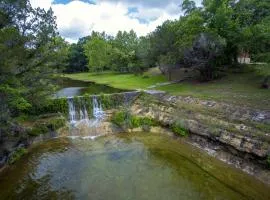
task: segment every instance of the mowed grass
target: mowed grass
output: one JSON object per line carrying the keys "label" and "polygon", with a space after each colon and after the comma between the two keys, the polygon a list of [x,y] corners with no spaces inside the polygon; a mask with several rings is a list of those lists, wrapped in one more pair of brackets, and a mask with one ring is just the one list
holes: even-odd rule
{"label": "mowed grass", "polygon": [[155,75],[151,76],[145,75],[123,74],[115,73],[108,72],[110,73],[95,74],[97,73],[86,73],[68,74],[64,75],[65,77],[77,80],[94,82],[100,84],[105,84],[115,88],[131,90],[140,89],[147,89],[147,87],[154,85],[158,83],[166,82],[167,81],[165,77],[161,75]]}
{"label": "mowed grass", "polygon": [[[212,100],[224,102],[236,105],[244,106],[261,109],[270,109],[270,89],[261,89],[261,84],[264,76],[270,75],[270,65],[252,65],[243,69],[243,71],[237,73],[233,72],[229,72],[222,78],[217,80],[204,83],[196,81],[187,81],[182,83],[156,87],[155,90],[162,90],[174,95],[189,96],[196,97],[202,99]],[[124,74],[110,73],[95,74],[93,73],[82,73],[65,75],[65,77],[85,81],[91,81],[100,84],[105,84],[117,88],[130,90],[139,89],[146,89],[150,86],[157,84],[157,83],[168,82],[165,76],[161,75],[156,69],[151,69],[143,75]]]}
{"label": "mowed grass", "polygon": [[[270,75],[270,65],[262,66],[255,66],[256,65],[249,67],[254,70],[248,70],[247,72],[237,73],[229,73],[224,77],[218,80],[213,81],[204,83],[194,82],[191,81],[182,83],[164,86],[159,87],[155,89],[166,91],[174,95],[189,96],[196,97],[202,99],[220,101],[242,106],[246,106],[254,108],[263,109],[270,109],[270,89],[261,89],[261,84],[263,80],[265,75]],[[263,70],[263,76],[261,75]]]}

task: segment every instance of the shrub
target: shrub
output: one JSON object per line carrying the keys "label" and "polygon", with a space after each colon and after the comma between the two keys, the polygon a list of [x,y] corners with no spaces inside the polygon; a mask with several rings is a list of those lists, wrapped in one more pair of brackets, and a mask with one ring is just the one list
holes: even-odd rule
{"label": "shrub", "polygon": [[57,99],[49,99],[45,104],[32,106],[30,110],[29,108],[28,114],[35,115],[45,114],[52,113],[58,113],[67,114],[68,112],[68,103],[66,98],[61,98]]}
{"label": "shrub", "polygon": [[115,124],[121,127],[122,127],[128,124],[130,116],[129,112],[125,111],[119,111],[121,112],[116,112],[112,117],[111,121]]}
{"label": "shrub", "polygon": [[50,120],[49,121],[47,125],[47,126],[51,131],[55,131],[62,127],[66,124],[66,119],[62,117],[57,117],[59,118],[54,118]]}
{"label": "shrub", "polygon": [[141,119],[140,118],[135,116],[131,116],[130,121],[131,119],[131,123],[128,124],[130,124],[130,128],[137,128],[141,126]]}
{"label": "shrub", "polygon": [[115,124],[121,127],[126,128],[131,128],[146,127],[155,126],[158,124],[155,120],[148,117],[140,117],[131,115],[128,111],[121,111],[114,114],[111,121]]}
{"label": "shrub", "polygon": [[11,154],[8,159],[8,164],[12,164],[16,162],[18,160],[24,155],[28,152],[27,151],[25,148],[21,147],[17,149],[12,153]]}
{"label": "shrub", "polygon": [[31,136],[37,136],[43,134],[50,132],[49,131],[48,127],[44,124],[39,124],[38,126],[34,126],[33,128],[28,131],[28,135]]}
{"label": "shrub", "polygon": [[28,131],[28,135],[31,136],[37,136],[43,134],[45,134],[51,131],[55,131],[62,127],[66,124],[66,119],[63,117],[58,117],[54,118],[48,119],[48,121],[42,122],[38,122],[34,124],[33,128]]}
{"label": "shrub", "polygon": [[199,35],[199,36],[195,41],[192,47],[192,48],[185,52],[184,59],[184,65],[188,67],[190,67],[196,70],[200,73],[201,80],[206,81],[208,81],[217,78],[219,69],[221,66],[223,62],[224,52],[224,48],[226,45],[225,40],[219,37],[209,34],[203,33]]}
{"label": "shrub", "polygon": [[183,137],[188,135],[188,131],[185,127],[182,122],[176,121],[178,122],[174,122],[171,126],[171,130],[176,134]]}
{"label": "shrub", "polygon": [[270,155],[268,155],[266,160],[268,168],[270,169]]}

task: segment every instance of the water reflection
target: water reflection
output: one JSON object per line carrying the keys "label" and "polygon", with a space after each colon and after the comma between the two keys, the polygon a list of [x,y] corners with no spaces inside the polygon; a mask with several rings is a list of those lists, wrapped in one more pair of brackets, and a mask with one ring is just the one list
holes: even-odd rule
{"label": "water reflection", "polygon": [[64,78],[58,81],[61,89],[55,94],[55,97],[66,97],[77,96],[86,94],[90,94],[90,95],[103,93],[106,94],[122,92],[124,92],[127,90],[116,89],[118,88],[113,88],[109,86],[105,85],[97,84],[90,82],[81,81],[69,79],[68,78]]}
{"label": "water reflection", "polygon": [[0,175],[0,189],[1,199],[97,199],[108,200],[115,199],[119,200],[136,199],[154,200],[173,199],[240,199],[270,199],[269,188],[251,177],[207,156],[188,145],[180,143],[166,136],[155,134],[140,133],[142,134],[100,137],[95,140],[88,140],[61,138],[47,142],[35,148],[23,159]]}

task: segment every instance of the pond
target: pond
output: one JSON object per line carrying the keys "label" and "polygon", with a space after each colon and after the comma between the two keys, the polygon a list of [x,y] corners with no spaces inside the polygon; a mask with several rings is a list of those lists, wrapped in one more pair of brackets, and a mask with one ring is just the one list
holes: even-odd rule
{"label": "pond", "polygon": [[199,151],[193,147],[162,134],[138,133],[140,134],[128,134],[102,137],[92,140],[61,138],[51,140],[33,148],[26,156],[0,175],[0,189],[1,199],[82,199],[105,200],[164,200],[185,199],[189,200],[198,199],[233,199],[237,200],[246,199],[270,199],[269,187],[256,180],[252,177],[217,160]]}
{"label": "pond", "polygon": [[97,84],[92,82],[88,82],[76,80],[68,79],[69,78],[64,78],[59,81],[60,90],[55,94],[55,97],[65,97],[78,96],[86,94],[92,95],[97,94],[102,94],[100,93],[107,94],[122,92],[126,92],[126,90],[123,90],[115,88],[105,85]]}

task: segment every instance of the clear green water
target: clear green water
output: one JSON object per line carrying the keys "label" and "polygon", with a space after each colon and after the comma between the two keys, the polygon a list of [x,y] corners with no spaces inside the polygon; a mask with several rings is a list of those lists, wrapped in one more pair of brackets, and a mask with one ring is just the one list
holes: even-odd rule
{"label": "clear green water", "polygon": [[64,78],[59,81],[60,90],[56,92],[55,97],[63,97],[78,96],[86,94],[94,95],[95,94],[102,94],[100,93],[107,94],[116,93],[120,92],[124,92],[127,90],[123,90],[111,87],[106,85],[98,84],[90,82],[81,81],[69,79],[68,78]]}
{"label": "clear green water", "polygon": [[185,199],[189,200],[198,199],[233,199],[237,200],[246,199],[270,199],[269,187],[251,177],[216,160],[188,145],[164,135],[142,133],[140,134],[128,134],[117,136],[100,137],[95,140],[88,140],[61,138],[52,140],[35,147],[21,160],[0,175],[0,192],[1,200],[8,199],[80,199],[103,200],[174,200]]}

